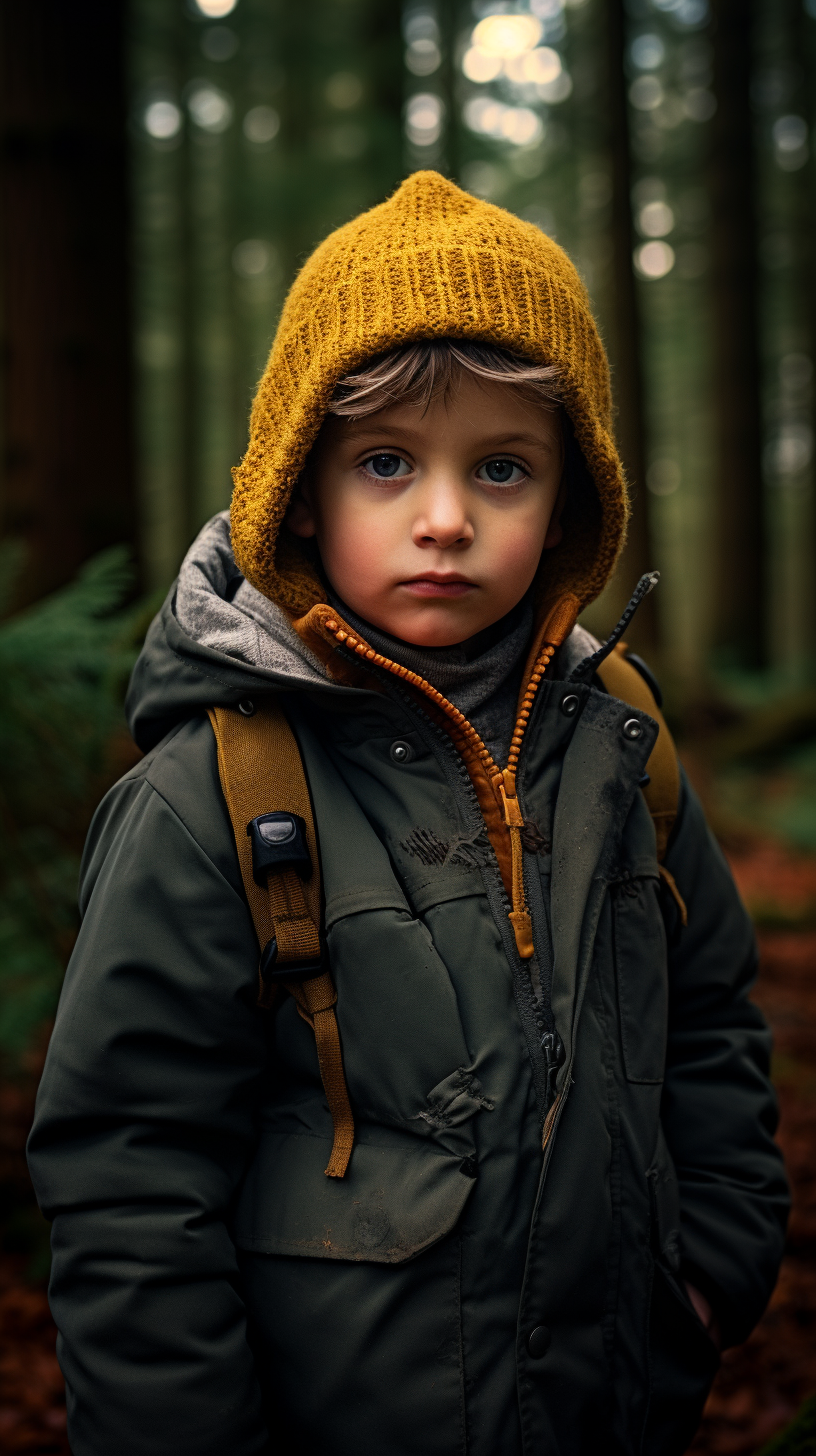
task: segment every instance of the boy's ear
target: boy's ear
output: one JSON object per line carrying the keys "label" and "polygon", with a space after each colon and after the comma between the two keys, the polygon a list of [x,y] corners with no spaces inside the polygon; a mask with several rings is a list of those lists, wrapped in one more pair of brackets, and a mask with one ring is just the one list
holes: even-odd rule
{"label": "boy's ear", "polygon": [[316,533],[316,526],[310,492],[308,478],[302,475],[295,485],[285,517],[285,524],[296,535],[302,538],[312,538]]}

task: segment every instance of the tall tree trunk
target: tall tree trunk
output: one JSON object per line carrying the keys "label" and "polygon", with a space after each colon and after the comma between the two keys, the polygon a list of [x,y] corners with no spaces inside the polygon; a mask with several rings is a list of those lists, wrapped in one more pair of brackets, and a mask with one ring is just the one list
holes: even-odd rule
{"label": "tall tree trunk", "polygon": [[3,141],[0,177],[2,196],[2,311],[5,336],[3,534],[22,538],[30,553],[22,595],[27,601],[63,583],[93,551],[135,536],[130,394],[125,103],[123,53],[124,0],[24,0],[4,0],[0,9],[0,109]]}
{"label": "tall tree trunk", "polygon": [[[625,66],[626,20],[624,0],[608,0],[606,53],[608,61],[606,82],[613,184],[612,218],[613,274],[610,351],[617,416],[617,442],[630,485],[632,512],[627,543],[617,573],[616,607],[622,608],[641,574],[657,565],[652,548],[646,482],[646,461],[642,348],[642,330],[636,281],[633,272],[632,258],[635,241],[631,207],[632,184],[628,109]],[[630,642],[648,651],[657,645],[657,620],[654,595],[643,602],[627,636]]]}
{"label": "tall tree trunk", "polygon": [[458,181],[461,164],[460,121],[457,104],[457,81],[456,50],[460,33],[472,18],[467,8],[462,5],[461,0],[441,0],[437,7],[442,55],[442,63],[437,73],[429,79],[434,83],[431,88],[443,97],[446,110],[444,133],[445,146],[441,169],[446,175]]}
{"label": "tall tree trunk", "polygon": [[[791,29],[796,59],[802,67],[801,105],[811,140],[810,154],[806,165],[799,174],[798,200],[797,283],[806,302],[807,314],[806,325],[811,366],[816,365],[816,291],[812,255],[816,232],[816,149],[813,145],[816,123],[816,17],[805,11],[804,5],[800,3],[796,8]],[[810,640],[816,647],[816,594],[810,600]],[[811,462],[812,525],[816,528],[816,472]],[[812,392],[810,408],[810,426],[816,425],[816,411]],[[812,557],[816,560],[816,537],[811,544]]]}
{"label": "tall tree trunk", "polygon": [[714,80],[717,108],[712,127],[711,181],[713,266],[711,299],[715,353],[715,392],[718,498],[715,616],[714,643],[748,667],[761,667],[766,659],[767,589],[764,544],[759,326],[757,314],[758,278],[753,119],[750,97],[754,0],[713,0]]}

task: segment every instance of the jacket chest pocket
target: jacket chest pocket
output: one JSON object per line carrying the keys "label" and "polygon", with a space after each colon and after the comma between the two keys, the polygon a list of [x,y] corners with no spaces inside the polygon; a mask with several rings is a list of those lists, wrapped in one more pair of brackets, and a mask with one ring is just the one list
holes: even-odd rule
{"label": "jacket chest pocket", "polygon": [[612,894],[613,940],[623,1062],[627,1080],[638,1083],[659,1083],[663,1080],[666,1049],[668,998],[666,934],[659,901],[659,883],[656,878],[644,877],[617,887]]}

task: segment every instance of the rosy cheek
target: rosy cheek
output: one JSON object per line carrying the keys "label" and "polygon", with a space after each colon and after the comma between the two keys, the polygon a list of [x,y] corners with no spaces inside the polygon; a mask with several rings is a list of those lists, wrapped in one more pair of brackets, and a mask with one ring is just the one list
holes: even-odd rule
{"label": "rosy cheek", "polygon": [[387,563],[394,549],[393,530],[381,514],[357,503],[343,502],[342,506],[338,504],[332,513],[330,527],[319,532],[319,544],[325,568],[336,589],[344,596],[366,594],[381,587],[388,573]]}
{"label": "rosy cheek", "polygon": [[524,523],[516,522],[513,529],[506,532],[494,532],[491,553],[494,572],[497,577],[509,576],[511,580],[532,576],[539,562],[548,523],[536,514]]}

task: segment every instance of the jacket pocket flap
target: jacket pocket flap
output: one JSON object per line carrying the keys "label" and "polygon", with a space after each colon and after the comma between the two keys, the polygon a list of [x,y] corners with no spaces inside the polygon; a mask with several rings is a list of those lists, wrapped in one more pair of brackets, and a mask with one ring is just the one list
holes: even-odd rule
{"label": "jacket pocket flap", "polygon": [[457,1223],[473,1186],[473,1160],[446,1156],[424,1141],[412,1140],[404,1146],[356,1143],[349,1168],[343,1179],[325,1177],[331,1142],[318,1137],[270,1133],[263,1137],[240,1198],[233,1237],[240,1248],[261,1253],[383,1263],[404,1263],[442,1239]]}

